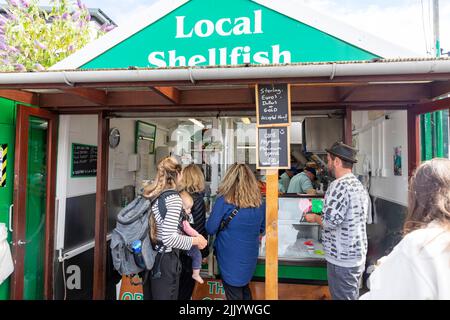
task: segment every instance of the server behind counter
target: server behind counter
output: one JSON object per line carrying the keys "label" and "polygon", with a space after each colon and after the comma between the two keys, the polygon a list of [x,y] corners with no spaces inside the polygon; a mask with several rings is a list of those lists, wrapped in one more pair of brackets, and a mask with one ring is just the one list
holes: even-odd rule
{"label": "server behind counter", "polygon": [[301,172],[294,176],[290,181],[288,189],[287,188],[287,193],[308,194],[315,194],[317,193],[313,185],[313,181],[316,180],[317,174],[315,169],[310,167],[306,167],[303,172]]}
{"label": "server behind counter", "polygon": [[296,167],[292,166],[291,168],[286,170],[282,173],[280,171],[279,186],[279,192],[284,193],[286,193],[288,189],[291,180],[298,172],[298,171]]}

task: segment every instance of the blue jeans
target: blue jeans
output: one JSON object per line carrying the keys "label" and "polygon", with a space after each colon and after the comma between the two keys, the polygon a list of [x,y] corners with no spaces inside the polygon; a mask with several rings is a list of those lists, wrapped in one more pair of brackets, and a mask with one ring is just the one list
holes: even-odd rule
{"label": "blue jeans", "polygon": [[192,269],[201,269],[202,256],[200,251],[198,247],[196,246],[192,246],[190,250],[187,251],[187,255],[191,257],[192,261]]}
{"label": "blue jeans", "polygon": [[327,262],[327,270],[329,287],[331,295],[333,300],[357,300],[359,297],[359,283],[365,268],[364,263],[362,266],[354,267],[346,268],[348,267],[341,267]]}

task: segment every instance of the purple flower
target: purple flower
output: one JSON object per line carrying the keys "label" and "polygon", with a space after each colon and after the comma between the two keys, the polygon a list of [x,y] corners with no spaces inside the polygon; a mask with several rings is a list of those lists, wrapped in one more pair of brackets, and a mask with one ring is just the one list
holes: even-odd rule
{"label": "purple flower", "polygon": [[72,17],[73,21],[77,21],[78,20],[80,16],[80,12],[78,11],[74,13]]}
{"label": "purple flower", "polygon": [[109,32],[116,28],[116,26],[112,24],[110,24],[106,27],[105,32]]}
{"label": "purple flower", "polygon": [[38,41],[36,39],[34,42],[35,46],[36,46],[44,50],[47,49],[47,46],[46,46]]}
{"label": "purple flower", "polygon": [[67,20],[69,17],[69,12],[68,14],[67,12],[63,14],[62,17],[63,20]]}
{"label": "purple flower", "polygon": [[16,47],[10,46],[9,49],[10,52],[13,53],[19,53],[19,51]]}
{"label": "purple flower", "polygon": [[73,45],[69,45],[68,50],[69,51],[73,51],[74,50],[74,46]]}
{"label": "purple flower", "polygon": [[8,59],[4,59],[2,60],[3,64],[8,65],[9,65],[10,61]]}
{"label": "purple flower", "polygon": [[20,2],[22,5],[23,6],[26,8],[30,7],[29,6],[29,2],[25,0],[20,0]]}
{"label": "purple flower", "polygon": [[82,5],[81,0],[77,0],[77,4],[80,9],[82,8]]}
{"label": "purple flower", "polygon": [[22,64],[14,64],[14,67],[16,71],[26,71],[26,69],[24,65]]}
{"label": "purple flower", "polygon": [[15,0],[8,0],[11,5],[15,7],[18,7],[18,2]]}
{"label": "purple flower", "polygon": [[38,63],[37,62],[34,66],[36,70],[40,71],[44,71],[46,69],[40,64]]}
{"label": "purple flower", "polygon": [[9,48],[3,41],[1,42],[0,43],[0,50],[5,51],[7,51]]}

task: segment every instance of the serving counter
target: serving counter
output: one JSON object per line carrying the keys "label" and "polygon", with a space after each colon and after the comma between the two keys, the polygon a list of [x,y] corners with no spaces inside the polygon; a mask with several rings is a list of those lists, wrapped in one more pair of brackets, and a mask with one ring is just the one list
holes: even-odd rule
{"label": "serving counter", "polygon": [[[279,283],[312,283],[320,285],[326,285],[327,281],[326,262],[321,241],[321,225],[309,223],[304,221],[304,214],[310,212],[321,213],[323,204],[323,195],[306,195],[286,194],[279,197],[278,228]],[[255,280],[265,278],[265,236],[261,241],[259,258],[257,268],[255,274]]]}

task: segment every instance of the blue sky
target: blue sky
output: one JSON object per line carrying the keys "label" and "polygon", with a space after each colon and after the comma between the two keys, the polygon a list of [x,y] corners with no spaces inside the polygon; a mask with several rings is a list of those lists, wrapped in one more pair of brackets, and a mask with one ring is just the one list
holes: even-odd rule
{"label": "blue sky", "polygon": [[[423,55],[431,53],[432,39],[432,25],[430,8],[432,0],[295,0],[332,17],[345,22],[359,29],[373,34]],[[89,7],[101,9],[120,26],[143,17],[148,8],[158,0],[81,0]],[[450,0],[440,0],[440,27],[442,48],[450,52]],[[41,1],[42,4],[48,4],[49,1]]]}

